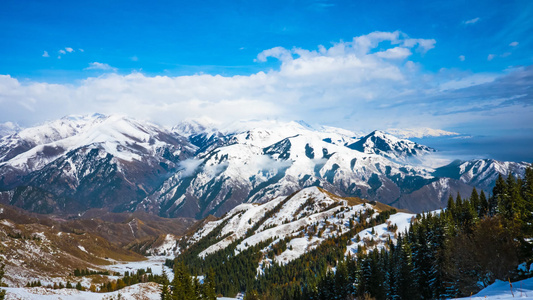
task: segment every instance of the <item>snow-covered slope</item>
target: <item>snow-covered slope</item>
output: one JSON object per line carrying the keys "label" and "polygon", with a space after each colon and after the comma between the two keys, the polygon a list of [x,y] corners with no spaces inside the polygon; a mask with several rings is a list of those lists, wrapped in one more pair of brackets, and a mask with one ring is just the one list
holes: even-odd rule
{"label": "snow-covered slope", "polygon": [[[527,164],[479,160],[459,163],[436,169],[425,167],[423,163],[431,160],[433,149],[377,131],[361,138],[354,132],[338,128],[319,126],[315,128],[303,122],[257,121],[241,121],[219,126],[208,120],[187,120],[168,130],[156,125],[131,119],[123,116],[107,116],[97,114],[89,116],[70,116],[35,127],[25,129],[0,139],[0,190],[11,190],[0,195],[1,201],[39,212],[80,212],[90,207],[104,207],[118,211],[131,210],[142,210],[168,217],[181,216],[202,218],[210,214],[220,216],[242,203],[261,203],[312,186],[319,186],[342,196],[358,196],[418,212],[440,208],[448,194],[465,193],[472,186],[487,190],[491,188],[498,173],[512,171],[521,176]],[[426,197],[438,194],[438,199],[430,201]]]}
{"label": "snow-covered slope", "polygon": [[[35,127],[23,130],[0,140],[0,189],[8,189],[20,186],[30,186],[64,199],[67,203],[53,203],[46,209],[36,211],[49,213],[62,206],[71,212],[92,207],[106,207],[112,209],[122,205],[122,210],[127,209],[127,202],[136,202],[146,196],[175,170],[178,162],[193,155],[197,149],[183,137],[165,130],[153,124],[138,121],[122,116],[105,116],[96,114],[91,116],[71,116]],[[33,198],[25,199],[26,204],[17,203],[10,199],[10,203],[28,209],[33,209],[31,204],[41,196],[37,195]]]}
{"label": "snow-covered slope", "polygon": [[526,168],[532,164],[524,162],[504,162],[491,159],[475,159],[470,161],[461,161],[457,160],[447,165],[435,170],[434,176],[439,177],[447,177],[457,179],[464,183],[484,190],[488,190],[492,189],[499,174],[506,176],[512,174],[516,177],[523,177],[525,173]]}
{"label": "snow-covered slope", "polygon": [[18,125],[18,124],[11,122],[3,122],[5,123],[0,123],[0,138],[4,137],[5,136],[13,134],[21,130],[21,129]]}
{"label": "snow-covered slope", "polygon": [[138,299],[157,300],[161,298],[160,294],[161,290],[160,285],[152,282],[147,283],[139,283],[114,292],[100,293],[96,293],[85,291],[81,291],[74,289],[58,289],[56,290],[42,287],[24,288],[5,288],[6,292],[6,299],[26,300],[39,299],[45,300],[48,299],[53,300],[57,299],[70,300],[85,300],[128,299]]}
{"label": "snow-covered slope", "polygon": [[507,281],[496,280],[496,282],[482,290],[475,295],[469,297],[461,298],[453,298],[457,299],[481,300],[490,299],[513,300],[517,298],[526,299],[533,299],[533,278],[529,278],[524,280],[516,282],[510,283]]}
{"label": "snow-covered slope", "polygon": [[381,131],[373,131],[373,132],[362,138],[358,141],[352,144],[348,145],[349,148],[360,151],[364,153],[369,153],[381,155],[395,161],[405,161],[409,158],[420,156],[435,152],[435,149],[430,148],[405,139],[401,139]]}
{"label": "snow-covered slope", "polygon": [[[261,245],[260,251],[262,255],[258,267],[258,274],[273,263],[285,264],[316,248],[331,237],[338,237],[349,232],[358,224],[369,226],[371,220],[381,212],[392,208],[377,202],[370,203],[358,198],[343,198],[316,187],[309,187],[287,197],[278,197],[264,204],[248,203],[239,205],[230,211],[221,219],[210,222],[185,239],[185,244],[184,252],[189,246],[202,244],[206,246],[197,254],[201,257],[205,257],[231,246],[236,255],[252,246]],[[397,213],[392,215],[386,223],[364,230],[353,236],[345,254],[352,255],[356,253],[358,245],[362,245],[371,237],[377,240],[382,239],[381,245],[387,244],[389,234],[394,242],[397,232],[403,232],[409,228],[411,219],[416,215],[404,213]],[[393,224],[397,225],[395,232],[389,231],[388,227]],[[205,239],[214,241],[210,244],[205,245]],[[371,231],[376,231],[372,236]]]}
{"label": "snow-covered slope", "polygon": [[283,196],[309,186],[321,186],[332,192],[345,196],[360,196],[388,203],[398,199],[405,189],[410,190],[420,188],[431,180],[433,169],[398,164],[383,156],[371,153],[365,153],[345,147],[346,142],[354,138],[335,132],[314,130],[292,121],[277,129],[260,127],[249,131],[233,134],[224,145],[198,155],[192,160],[182,163],[182,169],[166,181],[157,192],[147,198],[141,205],[169,216],[195,215],[201,217],[211,214],[221,215],[242,202],[264,202],[279,196]]}

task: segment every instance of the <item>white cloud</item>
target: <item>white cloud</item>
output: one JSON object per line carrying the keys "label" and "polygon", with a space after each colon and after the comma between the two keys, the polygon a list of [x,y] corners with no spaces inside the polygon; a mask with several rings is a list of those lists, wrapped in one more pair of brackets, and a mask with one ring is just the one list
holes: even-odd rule
{"label": "white cloud", "polygon": [[266,50],[263,51],[257,55],[257,60],[260,62],[266,62],[267,58],[270,57],[276,58],[282,61],[287,61],[292,59],[293,58],[291,53],[292,52],[282,47],[277,47]]}
{"label": "white cloud", "polygon": [[66,51],[62,49],[58,51],[60,54],[66,54]]}
{"label": "white cloud", "polygon": [[490,61],[494,59],[495,57],[495,55],[494,54],[490,54],[487,56],[487,60]]}
{"label": "white cloud", "polygon": [[382,58],[393,59],[404,59],[410,56],[412,53],[409,49],[401,47],[394,47],[396,48],[391,48],[384,51],[378,52],[375,55]]}
{"label": "white cloud", "polygon": [[89,63],[89,67],[85,68],[85,70],[98,70],[113,71],[117,71],[117,69],[109,65],[109,64],[97,62],[91,62],[93,63]]}
{"label": "white cloud", "polygon": [[509,46],[514,47],[518,46],[519,43],[516,41],[512,42],[509,44]]}
{"label": "white cloud", "polygon": [[[228,76],[201,74],[186,76],[150,76],[135,72],[124,76],[111,72],[79,81],[75,84],[53,84],[20,80],[7,76],[0,76],[0,121],[14,121],[24,126],[69,114],[80,114],[96,112],[125,114],[141,119],[146,119],[166,125],[173,125],[184,119],[206,116],[218,122],[228,122],[240,119],[280,119],[289,120],[300,119],[312,122],[362,131],[391,128],[456,128],[452,124],[493,117],[486,115],[473,117],[473,113],[453,113],[465,107],[463,101],[472,101],[471,108],[482,107],[487,98],[471,100],[462,96],[465,90],[489,84],[495,84],[499,77],[495,74],[476,74],[447,71],[433,73],[426,70],[421,62],[413,62],[414,53],[435,46],[435,40],[413,39],[400,32],[378,32],[354,38],[350,41],[309,49],[277,47],[263,51],[257,55],[257,61],[264,61],[271,57],[280,61],[279,68],[244,76]],[[86,68],[90,70],[117,71],[113,66],[99,62],[93,62]],[[531,109],[521,107],[520,114],[532,114]],[[506,86],[502,91],[516,91]]]}
{"label": "white cloud", "polygon": [[74,52],[74,49],[70,47],[66,47],[65,50],[70,53]]}
{"label": "white cloud", "polygon": [[138,61],[138,57],[136,56],[132,56],[130,59],[133,61]]}
{"label": "white cloud", "polygon": [[44,51],[42,55],[42,57],[50,57],[48,52],[46,51]]}
{"label": "white cloud", "polygon": [[465,61],[465,56],[464,55],[460,55],[459,58],[460,61]]}
{"label": "white cloud", "polygon": [[81,52],[84,52],[84,49],[79,48],[78,50]]}
{"label": "white cloud", "polygon": [[396,128],[391,128],[387,129],[387,132],[398,137],[403,138],[418,138],[428,137],[451,136],[455,136],[459,135],[459,133],[447,131],[440,129],[435,129],[424,127],[420,128],[402,128],[404,129]]}
{"label": "white cloud", "polygon": [[480,22],[480,18],[478,17],[472,19],[465,21],[464,20],[464,24],[468,25],[469,24],[474,24],[478,22],[479,20]]}

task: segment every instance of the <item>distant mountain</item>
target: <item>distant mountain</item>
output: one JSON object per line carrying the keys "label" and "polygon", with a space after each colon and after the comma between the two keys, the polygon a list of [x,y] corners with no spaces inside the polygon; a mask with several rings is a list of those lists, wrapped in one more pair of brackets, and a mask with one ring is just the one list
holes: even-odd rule
{"label": "distant mountain", "polygon": [[373,132],[364,137],[352,144],[348,145],[349,148],[368,154],[375,154],[383,156],[395,161],[404,161],[408,158],[427,154],[436,151],[435,149],[404,139],[400,139],[396,137],[381,131],[373,131]]}
{"label": "distant mountain", "polygon": [[160,126],[122,116],[96,114],[89,116],[70,116],[11,134],[0,139],[0,202],[17,206],[35,212],[65,214],[78,214],[94,208],[101,208],[116,212],[131,211],[145,211],[165,217],[179,216],[201,218],[211,214],[220,216],[242,203],[264,203],[277,197],[286,196],[307,187],[317,186],[344,197],[354,196],[377,201],[418,212],[444,207],[449,194],[468,194],[473,186],[489,191],[498,173],[522,175],[527,163],[501,162],[490,160],[478,160],[459,162],[435,169],[424,165],[424,161],[431,161],[434,149],[377,130],[363,137],[348,130],[329,127],[313,127],[303,122],[255,121],[243,121],[217,126],[208,120],[187,120],[168,130]]}
{"label": "distant mountain", "polygon": [[525,173],[525,169],[531,164],[524,162],[503,162],[491,159],[475,159],[470,161],[463,161],[457,160],[445,166],[436,169],[433,175],[437,177],[447,177],[456,179],[470,186],[474,186],[484,190],[491,190],[494,186],[499,173],[505,177],[509,174],[513,174],[514,176],[523,177]]}
{"label": "distant mountain", "polygon": [[18,125],[18,124],[11,122],[7,122],[3,123],[0,123],[0,138],[5,136],[13,134],[17,132],[21,129]]}
{"label": "distant mountain", "polygon": [[197,148],[183,137],[165,130],[153,124],[141,122],[120,116],[91,115],[93,116],[72,116],[21,131],[0,140],[0,189],[15,189],[12,193],[3,196],[4,202],[33,211],[44,213],[76,213],[92,208],[106,208],[117,211],[124,211],[129,209],[149,194],[176,170],[180,161],[193,156]]}
{"label": "distant mountain", "polygon": [[[344,196],[353,195],[388,202],[398,199],[403,192],[418,189],[432,180],[431,169],[398,164],[383,156],[372,153],[368,154],[344,146],[357,139],[331,130],[325,131],[315,130],[296,122],[282,123],[269,122],[257,128],[240,132],[233,132],[226,135],[225,142],[212,150],[201,153],[192,160],[182,164],[184,168],[166,181],[161,188],[142,203],[143,206],[150,206],[153,211],[169,216],[187,216],[194,215],[201,217],[210,214],[221,215],[242,202],[264,202],[278,196],[287,195],[304,187],[319,186]],[[401,149],[395,146],[395,155],[400,155]],[[412,142],[413,147],[422,147]]]}

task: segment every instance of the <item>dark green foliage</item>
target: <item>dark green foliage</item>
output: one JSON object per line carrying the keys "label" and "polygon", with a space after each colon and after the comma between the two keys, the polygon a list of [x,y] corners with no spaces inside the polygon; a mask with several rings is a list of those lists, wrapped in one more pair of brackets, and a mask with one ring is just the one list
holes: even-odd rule
{"label": "dark green foliage", "polygon": [[81,269],[76,268],[73,273],[73,275],[78,277],[82,276],[99,275],[110,275],[109,271],[100,271],[85,269]]}
{"label": "dark green foliage", "polygon": [[[489,284],[498,279],[518,278],[513,271],[519,262],[532,262],[533,252],[531,245],[525,241],[533,236],[533,168],[528,168],[524,179],[517,179],[510,175],[506,178],[499,176],[491,197],[474,189],[468,198],[449,196],[447,209],[437,214],[420,214],[414,218],[408,232],[399,234],[395,245],[391,242],[380,250],[367,251],[365,247],[359,247],[356,257],[345,257],[346,246],[357,233],[364,229],[386,222],[395,211],[382,212],[377,217],[366,220],[375,212],[369,209],[360,214],[358,224],[354,221],[349,222],[349,232],[329,238],[312,250],[284,265],[279,265],[275,262],[260,275],[256,273],[257,264],[263,255],[277,256],[287,249],[290,239],[283,239],[272,245],[271,249],[264,254],[259,252],[274,241],[268,240],[236,253],[235,248],[243,239],[234,241],[226,248],[202,258],[197,257],[200,252],[216,241],[222,227],[216,229],[202,241],[190,247],[174,261],[167,261],[167,265],[179,266],[178,274],[190,272],[194,275],[202,275],[211,270],[206,278],[215,284],[217,293],[230,297],[246,290],[246,299],[292,299],[296,300],[345,299],[438,299],[468,296],[481,288],[478,283]],[[247,234],[248,237],[273,214],[274,210],[267,213]],[[321,228],[310,223],[306,231],[308,235],[319,235]],[[392,232],[396,231],[391,223],[386,227]]]}
{"label": "dark green foliage", "polygon": [[162,287],[161,296],[161,300],[171,300],[171,291],[169,287],[169,281],[166,272],[163,267],[162,279],[161,281]]}
{"label": "dark green foliage", "polygon": [[[406,235],[399,236],[396,245],[389,244],[389,250],[374,251],[367,254],[359,253],[356,262],[348,261],[350,282],[355,284],[351,296],[361,298],[371,297],[377,299],[437,299],[471,295],[480,289],[479,283],[487,285],[497,280],[519,279],[514,270],[520,261],[532,261],[533,252],[530,244],[525,240],[532,237],[533,201],[533,169],[528,167],[524,180],[516,179],[510,174],[505,181],[501,175],[493,191],[493,196],[487,199],[483,191],[479,195],[475,189],[469,199],[463,199],[458,194],[455,200],[450,196],[447,209],[438,215],[428,214],[418,215]],[[330,294],[333,275],[328,274],[318,281],[319,292],[314,295],[326,296],[335,299],[346,299],[345,290],[335,288],[335,295]]]}
{"label": "dark green foliage", "polygon": [[[3,285],[2,281],[5,273],[5,266],[3,263],[0,267],[0,286],[4,286]],[[3,300],[5,298],[6,292],[5,290],[1,289],[0,290],[0,300]]]}
{"label": "dark green foliage", "polygon": [[[188,269],[184,263],[182,262],[174,265],[174,278],[171,283],[172,289],[168,289],[168,279],[163,282],[163,286],[161,294],[161,299],[164,300],[168,299],[177,300],[216,300],[215,290],[212,281],[208,278],[213,278],[213,274],[211,270],[205,283],[201,284],[198,279],[191,276]],[[165,279],[167,274],[163,274]]]}
{"label": "dark green foliage", "polygon": [[26,287],[38,287],[42,286],[42,284],[40,280],[35,280],[37,281],[31,281],[26,284]]}

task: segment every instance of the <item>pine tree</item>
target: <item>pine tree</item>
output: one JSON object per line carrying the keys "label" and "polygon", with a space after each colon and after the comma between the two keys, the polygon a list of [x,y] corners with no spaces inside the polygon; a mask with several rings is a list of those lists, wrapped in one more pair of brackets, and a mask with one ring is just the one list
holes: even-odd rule
{"label": "pine tree", "polygon": [[455,202],[452,195],[450,194],[448,198],[447,204],[447,208],[446,213],[451,216],[455,215]]}
{"label": "pine tree", "polygon": [[524,202],[524,224],[523,228],[524,234],[528,237],[533,237],[533,167],[529,166],[531,167],[526,168],[524,180],[522,182],[520,190],[521,190],[521,196]]}
{"label": "pine tree", "polygon": [[475,187],[474,187],[471,194],[470,199],[470,203],[471,205],[475,210],[478,217],[480,216],[481,206],[479,195]]}
{"label": "pine tree", "polygon": [[340,299],[345,299],[347,296],[349,291],[348,290],[348,273],[347,262],[343,260],[337,264],[337,268],[335,274],[335,293],[337,297],[335,298]]}
{"label": "pine tree", "polygon": [[506,199],[505,199],[507,192],[507,185],[501,174],[499,174],[492,192],[494,192],[492,196],[489,200],[489,215],[492,216],[497,213],[502,213],[501,209],[505,210],[505,205]]}
{"label": "pine tree", "polygon": [[[0,267],[0,285],[2,285],[2,281],[5,274],[5,266],[3,263]],[[0,300],[1,300],[5,299],[6,291],[2,289],[0,289]]]}
{"label": "pine tree", "polygon": [[481,218],[489,214],[489,204],[487,199],[483,190],[482,190],[479,197],[480,205],[479,218]]}
{"label": "pine tree", "polygon": [[207,276],[204,281],[203,288],[203,295],[204,295],[203,299],[208,300],[216,300],[216,296],[215,277],[215,273],[212,267],[210,267]]}
{"label": "pine tree", "polygon": [[169,290],[168,279],[165,269],[163,267],[162,278],[162,285],[161,300],[169,300],[171,299],[171,295]]}

